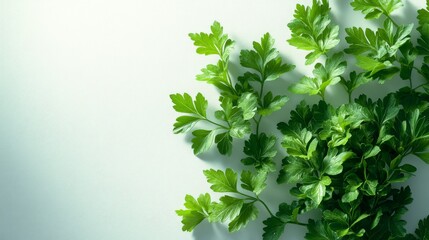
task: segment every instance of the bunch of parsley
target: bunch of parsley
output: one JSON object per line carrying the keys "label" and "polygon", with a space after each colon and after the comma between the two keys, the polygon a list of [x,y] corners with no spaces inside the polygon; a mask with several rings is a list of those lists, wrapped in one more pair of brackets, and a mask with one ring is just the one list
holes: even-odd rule
{"label": "bunch of parsley", "polygon": [[[293,35],[288,41],[292,46],[310,52],[305,56],[307,65],[314,64],[312,75],[304,77],[290,86],[289,91],[296,94],[319,95],[322,101],[311,106],[302,100],[290,114],[290,119],[277,125],[283,136],[281,143],[287,154],[282,161],[276,182],[292,184],[290,194],[296,197],[294,201],[281,204],[275,214],[260,197],[260,193],[267,187],[266,180],[268,175],[278,171],[274,158],[279,155],[276,146],[277,136],[260,131],[261,121],[284,106],[288,100],[287,96],[274,94],[264,89],[265,85],[294,69],[294,65],[286,64],[274,46],[274,39],[267,33],[257,42],[253,42],[253,49],[240,51],[240,64],[247,71],[236,79],[232,79],[229,68],[229,57],[235,43],[224,33],[222,26],[216,21],[211,27],[211,32],[190,34],[199,54],[220,56],[218,61],[203,68],[196,79],[216,86],[220,93],[220,108],[212,114],[207,113],[208,102],[200,92],[193,98],[187,94],[174,94],[170,95],[175,110],[183,115],[177,118],[174,127],[174,133],[184,133],[193,129],[192,147],[195,154],[204,153],[215,144],[220,154],[230,155],[236,139],[244,139],[244,156],[241,162],[250,168],[239,173],[229,168],[224,171],[211,169],[203,171],[214,192],[227,194],[214,202],[208,193],[195,197],[189,195],[185,196],[185,209],[176,211],[182,218],[183,231],[191,231],[203,220],[227,223],[230,232],[238,231],[257,218],[259,209],[267,210],[270,217],[264,221],[264,240],[278,240],[288,224],[297,224],[307,228],[305,239],[312,240],[360,239],[383,240],[390,239],[429,240],[429,217],[420,221],[416,233],[406,233],[405,222],[402,218],[412,200],[410,187],[397,187],[411,177],[417,168],[406,162],[408,155],[412,154],[429,164],[429,0],[426,8],[418,11],[419,26],[414,28],[413,24],[401,25],[395,22],[390,14],[404,4],[399,0],[355,0],[350,3],[353,9],[364,13],[366,19],[381,19],[385,22],[376,30],[353,27],[345,29],[348,48],[339,51],[339,27],[331,19],[328,0],[313,0],[311,7],[297,4],[293,21],[287,24]],[[398,75],[404,80],[409,81],[409,86],[390,93],[382,99],[373,100],[364,95],[353,96],[355,89],[374,80],[382,83]],[[349,97],[349,102],[336,107],[325,101],[326,88],[336,84],[342,84]],[[346,53],[355,57],[359,71],[353,71],[345,77],[347,68]],[[320,211],[320,217],[303,222],[299,220],[299,215],[310,211]],[[424,82],[414,88],[412,77],[416,75]],[[417,44],[410,37],[415,28],[419,32]],[[195,129],[198,122],[206,122],[203,129]]]}

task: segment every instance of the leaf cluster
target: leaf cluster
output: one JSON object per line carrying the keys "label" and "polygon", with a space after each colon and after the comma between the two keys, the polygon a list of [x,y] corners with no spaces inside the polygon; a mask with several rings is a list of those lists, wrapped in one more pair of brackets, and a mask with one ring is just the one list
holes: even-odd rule
{"label": "leaf cluster", "polygon": [[[212,191],[223,195],[217,200],[207,193],[194,197],[186,194],[184,208],[175,212],[182,218],[183,231],[191,231],[203,221],[226,223],[231,233],[244,228],[251,221],[257,219],[261,210],[268,212],[269,217],[263,221],[263,240],[276,240],[287,234],[287,226],[293,224],[308,228],[304,239],[313,240],[355,240],[360,239],[383,240],[429,240],[429,217],[420,221],[414,233],[407,233],[403,217],[413,200],[411,189],[406,183],[418,170],[408,160],[408,156],[413,155],[429,164],[429,5],[417,12],[418,26],[414,28],[413,24],[399,25],[390,14],[404,5],[401,0],[351,0],[351,8],[362,13],[367,20],[383,18],[378,29],[354,27],[347,28],[345,40],[348,44],[347,49],[338,49],[339,37],[339,27],[331,19],[329,2],[325,0],[313,0],[309,7],[297,3],[293,20],[287,25],[292,33],[289,44],[301,50],[310,51],[305,57],[305,64],[314,64],[311,76],[304,76],[290,85],[289,91],[296,94],[315,95],[321,98],[320,102],[310,105],[304,99],[285,117],[286,121],[276,124],[282,137],[262,130],[261,123],[289,102],[286,95],[277,95],[269,86],[270,82],[281,79],[284,74],[293,70],[294,66],[284,62],[270,33],[264,34],[259,42],[253,42],[252,49],[240,50],[239,61],[243,74],[235,78],[230,77],[229,58],[235,43],[223,32],[223,28],[218,22],[214,22],[209,33],[194,33],[189,35],[199,54],[219,56],[217,62],[206,66],[195,79],[214,85],[220,92],[219,107],[212,112],[208,111],[208,101],[200,92],[193,98],[188,93],[170,95],[174,109],[182,115],[177,118],[173,130],[174,134],[191,132],[193,153],[200,154],[210,150],[215,144],[220,154],[230,155],[236,141],[244,141],[241,160],[246,170],[237,171],[229,168],[223,170],[207,169],[203,172]],[[382,85],[387,80],[398,77],[409,82],[409,86],[390,92],[386,96],[374,100],[363,94],[353,97],[355,90],[361,86],[376,80]],[[276,172],[278,184],[288,184],[293,201],[287,202],[281,201],[277,212],[272,211],[263,199],[263,191],[268,188],[267,178]],[[343,86],[349,97],[348,102],[331,104],[324,99],[329,87],[339,83]],[[300,215],[312,211],[320,212],[319,216],[303,222]],[[351,55],[355,57],[358,69],[350,69],[347,63]],[[415,43],[411,36],[416,29],[419,36]],[[416,75],[422,84],[414,87]]]}

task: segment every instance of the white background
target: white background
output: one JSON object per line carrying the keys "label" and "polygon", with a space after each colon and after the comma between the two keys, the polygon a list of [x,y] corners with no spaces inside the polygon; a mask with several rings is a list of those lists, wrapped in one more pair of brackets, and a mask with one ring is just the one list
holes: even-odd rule
{"label": "white background", "polygon": [[[312,69],[303,66],[305,52],[296,50],[285,43],[291,34],[286,26],[291,19],[295,4],[299,2],[307,4],[311,1],[285,0],[258,1],[236,0],[232,1],[180,0],[139,1],[135,0],[38,0],[0,0],[0,240],[80,240],[195,239],[200,240],[231,239],[262,239],[262,220],[267,216],[261,208],[261,216],[240,233],[228,234],[224,225],[203,223],[192,233],[182,233],[180,220],[173,211],[182,207],[185,194],[196,195],[210,191],[202,173],[203,169],[232,167],[241,168],[239,161],[242,142],[230,158],[220,157],[214,151],[197,157],[192,154],[189,136],[172,134],[172,125],[177,115],[171,107],[169,94],[188,92],[192,95],[200,91],[206,95],[214,108],[217,104],[216,90],[204,83],[195,81],[195,76],[206,64],[215,62],[215,58],[197,55],[187,33],[207,31],[214,20],[219,20],[237,44],[232,59],[235,77],[241,70],[237,70],[239,48],[248,48],[266,32],[272,34],[286,61],[297,65],[297,70],[274,83],[275,93],[291,95],[286,88]],[[418,167],[417,176],[409,180],[415,200],[406,216],[409,229],[415,229],[418,220],[428,215],[429,194],[427,190],[429,167],[413,157],[410,161]],[[331,0],[335,20],[342,28],[353,25],[376,26],[379,22],[366,23],[361,13],[354,13],[345,0]],[[272,175],[269,188],[262,196],[274,211],[282,201],[290,201],[288,186],[275,184]],[[406,7],[396,13],[395,20],[402,23],[415,22],[415,9],[424,5],[424,0],[407,0]],[[399,80],[392,80],[384,85],[372,84],[360,90],[375,98],[406,84]],[[293,98],[283,110],[264,123],[263,130],[276,133],[275,124],[288,119],[288,113],[303,96]],[[341,87],[330,88],[327,100],[336,106],[346,98]],[[287,226],[284,239],[302,239],[305,232],[301,226]],[[318,97],[311,97],[308,102],[316,102]]]}

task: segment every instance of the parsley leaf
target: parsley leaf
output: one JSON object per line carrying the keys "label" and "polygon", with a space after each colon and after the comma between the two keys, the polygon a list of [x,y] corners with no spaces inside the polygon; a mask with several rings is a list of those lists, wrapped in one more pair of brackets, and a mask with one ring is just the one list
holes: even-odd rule
{"label": "parsley leaf", "polygon": [[196,51],[200,54],[209,55],[214,55],[212,54],[219,55],[223,61],[227,61],[229,57],[231,51],[234,45],[234,41],[233,41],[227,37],[229,36],[223,33],[223,28],[219,22],[215,21],[211,27],[211,33],[209,34],[201,32],[202,33],[190,33],[189,36],[194,42],[194,45],[198,47]]}
{"label": "parsley leaf", "polygon": [[241,174],[241,183],[242,181],[241,187],[258,195],[266,188],[266,181],[268,174],[269,173],[265,170],[260,170],[255,174],[251,173],[253,172],[247,171],[243,171]]}
{"label": "parsley leaf", "polygon": [[214,222],[224,222],[237,217],[240,213],[242,207],[245,201],[241,199],[228,196],[224,196],[220,198],[220,203],[217,203],[213,204],[212,211],[209,217],[209,221]]}
{"label": "parsley leaf", "polygon": [[278,240],[281,236],[283,234],[286,223],[276,217],[270,217],[263,222],[265,226],[263,229],[264,230],[263,239],[264,240]]}
{"label": "parsley leaf", "polygon": [[339,27],[336,25],[332,25],[329,13],[330,8],[327,0],[313,0],[313,3],[311,7],[306,7],[303,5],[297,4],[294,15],[294,20],[288,24],[288,26],[292,33],[292,37],[288,41],[291,45],[303,50],[307,50],[311,51],[306,57],[306,64],[310,64],[317,60],[322,55],[327,53],[331,49],[335,47],[339,42],[338,33],[339,35]]}
{"label": "parsley leaf", "polygon": [[374,19],[379,18],[382,14],[386,15],[390,15],[393,11],[403,6],[403,4],[401,0],[354,0],[351,4],[351,5],[354,9],[355,10],[360,11],[364,14],[366,19]]}
{"label": "parsley leaf", "polygon": [[289,90],[294,93],[300,94],[319,95],[324,97],[325,90],[328,86],[337,84],[341,80],[340,75],[343,74],[347,66],[346,60],[344,61],[342,53],[337,53],[331,57],[326,60],[325,65],[319,64],[321,63],[316,64],[313,73],[315,77],[314,78],[304,77],[301,81],[290,86]]}
{"label": "parsley leaf", "polygon": [[311,219],[310,219],[308,223],[308,232],[305,236],[305,239],[310,240],[340,240],[341,238],[337,236],[337,235],[327,224],[320,221],[315,221]]}
{"label": "parsley leaf", "polygon": [[419,240],[429,240],[429,217],[427,217],[424,219],[419,221],[418,226],[418,227],[415,232],[418,237]]}
{"label": "parsley leaf", "polygon": [[209,216],[211,209],[211,200],[210,196],[207,192],[206,194],[202,194],[196,199],[190,195],[186,195],[185,200],[185,204],[186,210],[176,210],[177,215],[182,217],[182,225],[183,223],[182,231],[191,231],[202,221]]}
{"label": "parsley leaf", "polygon": [[[253,42],[253,46],[254,50],[242,50],[240,54],[240,64],[244,67],[249,68],[255,70],[260,74],[254,77],[250,78],[261,82],[277,80],[281,75],[294,69],[295,66],[283,63],[278,50],[274,48],[274,40],[268,32],[261,38],[261,43]],[[245,73],[249,76],[254,76],[250,73]]]}
{"label": "parsley leaf", "polygon": [[212,184],[211,189],[215,192],[237,192],[237,175],[232,169],[228,168],[224,171],[211,169],[209,170],[204,170],[204,175],[206,176],[208,183]]}
{"label": "parsley leaf", "polygon": [[258,109],[258,113],[262,116],[266,116],[271,114],[276,111],[280,110],[286,103],[289,99],[287,96],[277,96],[273,97],[273,95],[271,91],[270,91],[264,96],[263,100],[263,104],[262,107]]}
{"label": "parsley leaf", "polygon": [[272,159],[276,156],[277,152],[275,144],[276,144],[276,138],[273,136],[268,136],[264,133],[257,135],[255,134],[251,134],[249,139],[245,141],[244,152],[248,157],[241,160],[243,164],[248,165],[255,165],[256,168],[264,168],[269,170],[273,170],[273,164]]}
{"label": "parsley leaf", "polygon": [[194,137],[192,140],[192,147],[194,150],[194,154],[197,155],[202,153],[210,149],[213,144],[215,140],[215,135],[216,131],[214,130],[204,130],[200,129],[192,132],[192,134]]}
{"label": "parsley leaf", "polygon": [[190,95],[186,93],[182,95],[180,94],[174,94],[170,95],[170,97],[174,104],[173,108],[178,112],[183,113],[188,113],[193,114],[200,117],[201,118],[205,118],[206,116],[207,105],[207,101],[201,93],[198,93],[194,102],[192,99]]}
{"label": "parsley leaf", "polygon": [[255,220],[258,214],[258,210],[254,205],[253,203],[244,203],[240,211],[240,214],[228,224],[228,229],[230,232],[234,232],[239,230],[247,225],[251,220]]}

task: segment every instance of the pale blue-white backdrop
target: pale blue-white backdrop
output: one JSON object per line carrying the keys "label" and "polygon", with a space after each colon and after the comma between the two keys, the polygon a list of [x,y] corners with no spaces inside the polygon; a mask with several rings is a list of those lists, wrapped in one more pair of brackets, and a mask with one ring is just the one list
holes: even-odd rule
{"label": "pale blue-white backdrop", "polygon": [[[217,105],[217,93],[211,86],[195,81],[195,76],[205,64],[214,62],[216,58],[197,55],[187,33],[207,31],[214,20],[219,20],[237,44],[231,60],[237,76],[238,49],[251,47],[251,41],[259,39],[266,32],[271,32],[286,61],[297,65],[296,70],[274,83],[275,92],[291,95],[286,88],[312,69],[303,65],[305,52],[296,50],[285,42],[291,35],[286,25],[292,18],[294,7],[297,2],[308,4],[309,0],[234,1],[180,0],[141,1],[137,0],[0,0],[0,240],[94,240],[181,239],[190,240],[241,239],[252,240],[261,239],[263,219],[268,216],[264,212],[241,233],[228,234],[224,225],[203,223],[192,233],[182,233],[179,219],[173,211],[180,208],[186,193],[195,195],[210,191],[201,170],[208,168],[241,167],[239,162],[242,142],[230,158],[220,157],[215,151],[196,157],[192,154],[188,136],[172,134],[172,125],[177,114],[172,110],[168,94],[177,92],[204,93],[213,107]],[[429,180],[429,166],[412,157],[409,161],[418,167],[417,176],[410,180],[415,200],[406,216],[408,229],[415,229],[418,220],[429,214],[427,184]],[[381,22],[366,22],[360,13],[353,12],[345,0],[331,0],[334,19],[342,28],[353,25],[375,27]],[[271,189],[262,195],[272,209],[276,209],[280,201],[290,201],[288,186],[274,184],[274,175],[269,181]],[[424,6],[424,0],[404,0],[406,6],[395,13],[395,19],[401,23],[415,22],[416,9]],[[304,97],[295,95],[283,110],[264,123],[263,129],[276,134],[275,123],[288,119],[288,112]],[[375,98],[406,84],[399,80],[392,80],[381,86],[375,83],[359,90]],[[347,98],[341,87],[337,86],[329,89],[327,100],[336,106]],[[305,232],[300,226],[288,226],[283,240],[302,239]],[[310,103],[318,100],[314,98],[306,98]]]}

